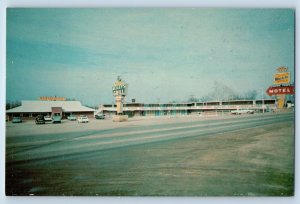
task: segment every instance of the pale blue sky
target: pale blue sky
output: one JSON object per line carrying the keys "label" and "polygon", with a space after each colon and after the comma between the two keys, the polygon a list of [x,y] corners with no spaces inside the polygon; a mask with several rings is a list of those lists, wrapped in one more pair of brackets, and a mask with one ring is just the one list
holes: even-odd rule
{"label": "pale blue sky", "polygon": [[167,102],[175,100],[182,101],[187,100],[190,95],[200,97],[211,93],[215,80],[228,86],[238,93],[242,93],[251,90],[266,90],[272,83],[272,77],[278,67],[283,65],[288,66],[293,76],[294,72],[294,10],[289,9],[125,9],[104,9],[7,9],[7,101],[36,99],[40,96],[59,96],[78,99],[85,104],[94,105],[114,102],[111,87],[119,74],[129,85],[127,102],[134,98],[139,102]]}

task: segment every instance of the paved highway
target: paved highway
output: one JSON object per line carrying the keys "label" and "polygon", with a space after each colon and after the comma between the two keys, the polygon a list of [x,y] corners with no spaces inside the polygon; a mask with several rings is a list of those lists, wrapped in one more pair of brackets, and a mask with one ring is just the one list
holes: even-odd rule
{"label": "paved highway", "polygon": [[[198,148],[209,152],[209,148],[201,147],[213,138],[216,148],[223,149],[222,142],[229,145],[232,150],[235,144],[238,149],[243,141],[236,138],[242,137],[237,135],[249,135],[245,139],[245,146],[249,137],[252,138],[262,133],[267,134],[276,126],[293,126],[294,116],[291,112],[283,114],[257,114],[245,117],[238,116],[219,119],[198,120],[181,123],[154,124],[133,125],[108,129],[79,131],[50,134],[23,135],[14,137],[13,135],[8,136],[6,149],[7,175],[8,182],[12,180],[15,184],[7,184],[10,194],[26,195],[31,194],[43,194],[58,195],[62,194],[77,195],[159,195],[215,195],[210,191],[205,193],[190,191],[185,187],[188,183],[179,190],[149,191],[152,185],[159,189],[155,184],[147,185],[142,181],[132,181],[133,172],[131,164],[143,169],[144,174],[151,178],[150,164],[157,159],[161,159],[161,163],[154,163],[159,166],[171,161],[175,172],[180,160],[184,162],[193,161],[194,157],[188,160],[193,154],[191,150],[200,151],[193,144],[199,143]],[[105,169],[106,178],[100,177],[110,184],[105,187],[99,188],[89,176],[89,170],[93,172],[101,172]],[[78,182],[88,186],[88,191],[80,191],[72,189],[69,185],[77,178],[73,173],[81,176]],[[181,153],[179,161],[172,161],[171,152],[178,156],[183,149],[188,152]],[[135,190],[118,189],[132,182]],[[227,160],[219,168],[223,169],[225,164],[227,171],[230,164]],[[53,186],[52,179],[61,187],[57,191]],[[145,189],[141,191],[136,190],[136,184],[142,185]],[[222,195],[235,195],[235,191],[228,193],[218,193]],[[159,175],[166,170],[155,169]],[[233,136],[237,136],[234,141],[227,138]],[[41,182],[33,181],[33,176]],[[170,146],[174,147],[171,151],[167,150]],[[40,187],[36,187],[34,183],[39,183]],[[191,167],[189,171],[197,171]],[[68,174],[72,174],[72,178],[68,178]],[[239,190],[236,194],[244,194]],[[53,176],[49,179],[46,174]],[[48,183],[43,179],[48,178]],[[210,151],[216,151],[213,147]],[[124,171],[119,172],[122,167]],[[88,165],[83,168],[81,165]],[[149,150],[152,154],[148,155]],[[291,139],[294,136],[290,134]],[[161,154],[156,155],[159,151]],[[112,175],[107,172],[111,171]],[[20,189],[17,185],[22,186]],[[59,174],[60,178],[56,178]]]}
{"label": "paved highway", "polygon": [[77,156],[85,156],[89,157],[90,153],[107,149],[115,148],[146,143],[157,142],[169,140],[187,139],[193,137],[201,138],[227,132],[233,132],[238,130],[251,131],[251,128],[261,126],[293,120],[293,114],[281,114],[279,115],[255,115],[251,117],[237,117],[224,120],[205,120],[186,123],[180,123],[153,125],[149,125],[134,127],[128,127],[103,130],[97,130],[81,132],[71,132],[52,135],[34,135],[36,136],[25,135],[21,137],[11,137],[7,139],[7,158],[8,162],[25,162],[42,160],[47,159],[47,162],[51,162],[51,159],[58,159],[62,155],[64,159],[73,158]]}

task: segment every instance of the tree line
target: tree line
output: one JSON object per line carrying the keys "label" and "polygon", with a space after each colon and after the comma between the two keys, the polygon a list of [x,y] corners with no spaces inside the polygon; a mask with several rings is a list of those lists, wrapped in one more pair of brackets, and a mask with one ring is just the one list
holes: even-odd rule
{"label": "tree line", "polygon": [[212,91],[210,94],[198,98],[193,95],[189,96],[188,101],[189,102],[201,102],[213,100],[220,100],[218,101],[227,100],[254,100],[257,98],[258,94],[256,90],[250,90],[243,93],[236,93],[233,89],[226,85],[216,81],[215,80]]}

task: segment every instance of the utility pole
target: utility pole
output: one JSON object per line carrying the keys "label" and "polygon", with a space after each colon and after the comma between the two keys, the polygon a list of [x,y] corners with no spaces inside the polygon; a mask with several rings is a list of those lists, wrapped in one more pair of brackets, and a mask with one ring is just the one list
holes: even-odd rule
{"label": "utility pole", "polygon": [[262,89],[262,108],[264,114],[264,96],[263,87]]}

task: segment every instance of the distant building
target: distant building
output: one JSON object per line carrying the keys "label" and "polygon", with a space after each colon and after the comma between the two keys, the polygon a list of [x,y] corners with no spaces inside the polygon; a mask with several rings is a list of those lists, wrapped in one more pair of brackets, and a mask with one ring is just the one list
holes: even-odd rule
{"label": "distant building", "polygon": [[20,116],[24,120],[29,119],[27,120],[34,119],[38,115],[47,115],[51,116],[54,114],[58,114],[63,118],[65,118],[70,115],[86,115],[89,117],[93,117],[96,110],[93,109],[88,107],[83,106],[79,101],[41,101],[43,100],[37,101],[36,101],[25,100],[21,101],[21,106],[10,109],[6,111],[6,115],[10,121],[13,116]]}
{"label": "distant building", "polygon": [[[263,100],[239,100],[217,101],[199,102],[177,103],[125,103],[123,109],[125,114],[130,117],[139,116],[162,116],[169,115],[171,116],[182,115],[205,114],[209,114],[217,112],[229,112],[233,110],[242,109],[249,109],[253,110],[257,112],[268,111],[276,109],[276,99],[265,99]],[[104,104],[99,106],[99,111],[107,115],[112,115],[116,114],[116,105],[112,104]]]}

